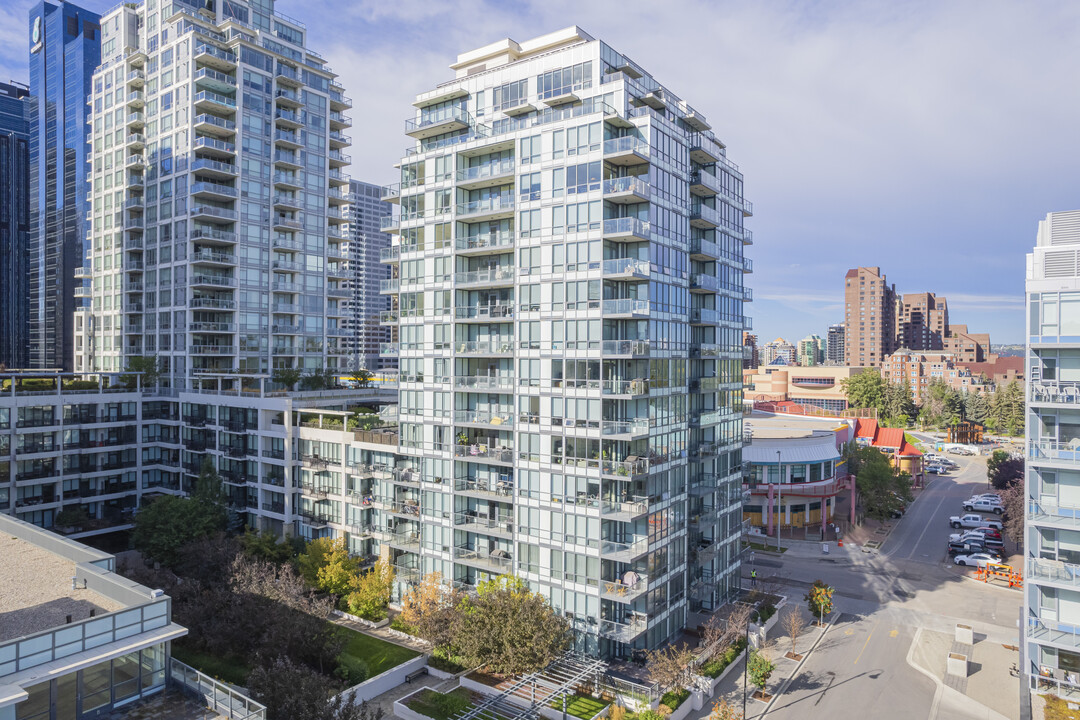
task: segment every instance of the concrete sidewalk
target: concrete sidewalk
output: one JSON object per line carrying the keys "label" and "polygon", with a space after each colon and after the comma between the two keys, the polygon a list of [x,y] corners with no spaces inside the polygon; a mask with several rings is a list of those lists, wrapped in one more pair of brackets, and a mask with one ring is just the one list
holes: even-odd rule
{"label": "concrete sidewalk", "polygon": [[[910,665],[932,679],[938,688],[930,718],[971,718],[981,720],[1005,720],[1020,717],[1019,680],[1010,675],[1009,669],[1018,659],[1017,651],[1006,648],[1004,644],[991,641],[983,633],[975,632],[975,644],[970,646],[956,643],[953,635],[922,628],[916,632],[907,660]],[[946,674],[946,655],[951,652],[961,653],[969,656],[968,674],[965,678]]]}
{"label": "concrete sidewalk", "polygon": [[[797,661],[784,656],[791,649],[790,638],[782,629],[782,622],[777,622],[766,641],[763,651],[776,667],[765,690],[773,696],[768,703],[753,699],[753,694],[758,688],[750,683],[746,689],[746,720],[764,717],[782,695],[784,690],[831,626],[832,622],[839,615],[835,612],[824,629],[808,626],[797,639],[796,650],[803,656]],[[744,691],[742,659],[739,666],[730,672],[718,686],[714,697],[706,699],[702,711],[691,715],[692,719],[708,717],[714,703],[722,697],[741,711]],[[789,604],[779,611],[785,614],[791,606],[797,608],[809,622],[809,616],[805,609]]]}

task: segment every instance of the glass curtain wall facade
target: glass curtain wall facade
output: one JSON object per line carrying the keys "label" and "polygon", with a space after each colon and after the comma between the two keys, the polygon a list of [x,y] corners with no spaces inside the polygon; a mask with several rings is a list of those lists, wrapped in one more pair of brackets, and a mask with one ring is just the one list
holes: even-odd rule
{"label": "glass curtain wall facade", "polygon": [[86,270],[93,280],[87,368],[97,371],[123,370],[131,357],[157,355],[167,383],[189,388],[198,374],[266,374],[278,368],[336,369],[344,349],[346,305],[350,297],[344,250],[348,209],[346,110],[352,105],[319,55],[307,49],[304,25],[273,12],[273,2],[228,2],[208,7],[204,2],[149,2],[120,6],[103,19],[103,63],[94,76],[92,227]]}
{"label": "glass curtain wall facade", "polygon": [[26,87],[13,84],[0,83],[0,364],[12,368],[24,368],[29,366],[28,311],[28,281],[30,189],[29,170],[29,105],[26,99],[28,92]]}
{"label": "glass curtain wall facade", "polygon": [[396,237],[387,258],[394,275],[381,286],[393,303],[383,320],[399,333],[399,466],[391,480],[392,495],[372,501],[411,509],[393,519],[392,531],[412,542],[391,547],[392,561],[415,576],[434,571],[464,587],[505,572],[516,572],[575,622],[579,651],[626,658],[636,649],[657,647],[686,625],[689,612],[715,608],[739,588],[738,536],[741,531],[742,333],[750,321],[744,316],[748,202],[743,199],[743,177],[702,115],[615,50],[573,27],[520,45],[509,39],[459,57],[456,79],[418,97],[405,131],[414,141],[400,162],[401,180],[386,193],[401,209],[383,224]]}
{"label": "glass curtain wall facade", "polygon": [[30,55],[29,59],[31,104],[30,181],[32,186],[29,274],[30,365],[35,368],[74,368],[74,312],[84,302],[85,294],[75,289],[81,284],[77,276],[84,255],[87,232],[89,148],[87,126],[91,76],[101,60],[99,15],[67,2],[44,0],[29,10]]}
{"label": "glass curtain wall facade", "polygon": [[1027,512],[1025,523],[1024,613],[1027,633],[1022,668],[1032,691],[1055,692],[1074,701],[1080,693],[1080,536],[1076,518],[1080,516],[1080,268],[1077,263],[1077,252],[1080,248],[1080,210],[1048,214],[1039,225],[1036,247],[1027,257],[1027,300],[1028,314],[1026,426],[1027,444],[1026,476]]}
{"label": "glass curtain wall facade", "polygon": [[350,206],[349,243],[347,248],[352,294],[349,311],[349,361],[351,368],[364,368],[372,371],[397,367],[396,348],[392,345],[390,328],[380,324],[380,314],[390,309],[389,298],[380,293],[380,282],[391,277],[389,266],[381,262],[390,250],[391,236],[381,230],[381,219],[391,214],[392,204],[383,200],[384,187],[352,180],[349,188],[352,201]]}

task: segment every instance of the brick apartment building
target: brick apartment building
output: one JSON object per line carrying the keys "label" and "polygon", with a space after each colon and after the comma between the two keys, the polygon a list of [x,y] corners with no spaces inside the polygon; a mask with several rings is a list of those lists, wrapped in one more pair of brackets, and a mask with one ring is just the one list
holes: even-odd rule
{"label": "brick apartment building", "polygon": [[844,330],[845,342],[844,365],[856,367],[878,367],[884,358],[896,349],[896,293],[894,285],[889,285],[885,276],[878,267],[861,267],[848,270],[845,276],[845,303]]}

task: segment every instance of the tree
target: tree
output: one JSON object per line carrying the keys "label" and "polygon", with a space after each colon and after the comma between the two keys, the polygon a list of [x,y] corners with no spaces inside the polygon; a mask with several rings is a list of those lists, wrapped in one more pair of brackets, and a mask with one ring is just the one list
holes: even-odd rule
{"label": "tree", "polygon": [[348,593],[353,584],[354,580],[359,573],[359,559],[351,556],[345,544],[344,538],[331,539],[329,550],[325,556],[325,563],[316,571],[317,587],[321,590],[340,597]]}
{"label": "tree", "polygon": [[862,447],[855,452],[856,482],[863,506],[868,514],[879,519],[886,519],[902,509],[913,498],[910,487],[910,476],[894,467],[890,458],[873,447]]}
{"label": "tree", "polygon": [[964,405],[966,418],[980,424],[984,424],[990,411],[990,404],[985,393],[978,392],[970,392],[965,394]]}
{"label": "tree", "polygon": [[371,387],[373,378],[375,377],[375,373],[365,368],[357,368],[352,374],[350,378],[353,383],[359,388],[367,388]]}
{"label": "tree", "polygon": [[491,672],[510,675],[533,672],[547,666],[570,646],[571,637],[569,623],[551,607],[542,595],[530,592],[522,579],[509,575],[503,575],[477,585],[477,598],[465,598],[461,603],[462,611],[453,646],[469,665],[486,667]]}
{"label": "tree", "polygon": [[759,688],[759,691],[763,693],[770,677],[775,668],[774,663],[763,653],[756,650],[751,650],[748,658],[746,671],[751,683]]}
{"label": "tree", "polygon": [[390,602],[395,573],[387,558],[381,558],[369,571],[355,575],[352,579],[346,600],[351,613],[370,621],[379,621],[385,617],[387,607]]}
{"label": "tree", "polygon": [[303,548],[303,540],[296,536],[289,535],[283,540],[273,533],[268,531],[254,532],[250,530],[240,537],[241,546],[245,555],[250,559],[259,559],[277,563],[285,563],[295,558]]}
{"label": "tree", "polygon": [[694,658],[694,652],[684,645],[672,644],[661,649],[648,651],[646,663],[646,670],[650,679],[663,690],[675,689],[682,686],[687,674],[687,668]]}
{"label": "tree", "polygon": [[1024,426],[1024,391],[1018,382],[1014,381],[996,391],[990,403],[990,411],[989,415],[993,422],[993,426],[998,430],[1003,430],[1008,434],[1014,436],[1023,432]]}
{"label": "tree", "polygon": [[329,538],[317,538],[308,542],[304,549],[297,558],[298,571],[311,588],[319,588],[319,572],[329,561],[329,555],[332,549],[333,539]]}
{"label": "tree", "polygon": [[876,369],[866,369],[857,374],[841,380],[841,387],[851,408],[873,408],[878,410],[879,415],[884,415],[885,396],[887,383]]}
{"label": "tree", "polygon": [[788,634],[791,647],[791,654],[796,654],[796,647],[798,638],[802,633],[806,626],[807,622],[797,607],[791,607],[781,620],[783,628]]}
{"label": "tree", "polygon": [[224,530],[227,522],[227,515],[223,507],[203,498],[184,498],[173,496],[163,496],[151,501],[145,501],[135,516],[132,540],[134,547],[148,557],[169,566],[177,564],[180,549],[195,540]]}
{"label": "tree", "polygon": [[290,391],[294,388],[303,375],[302,370],[295,368],[278,368],[273,371],[271,378],[273,382],[281,385]]}
{"label": "tree", "polygon": [[1011,483],[1023,477],[1025,465],[1023,458],[1014,457],[1004,450],[995,450],[987,461],[987,472],[988,480],[995,489],[1003,490]]}
{"label": "tree", "polygon": [[266,706],[268,720],[381,720],[384,714],[381,707],[356,702],[355,692],[345,693],[331,697],[333,690],[330,679],[316,673],[309,668],[294,663],[282,655],[266,666],[257,668],[250,674],[248,688],[252,698]]}
{"label": "tree", "polygon": [[441,650],[448,652],[455,636],[458,616],[457,606],[464,597],[457,589],[445,584],[440,573],[434,572],[425,575],[421,581],[407,592],[402,599],[402,612],[400,617],[403,622],[410,626],[417,636],[429,642],[436,651]]}
{"label": "tree", "polygon": [[134,388],[139,384],[138,373],[142,373],[141,386],[145,388],[151,388],[157,385],[161,374],[161,367],[157,356],[132,356],[127,359],[125,371],[131,375],[122,375],[120,379],[128,388]]}
{"label": "tree", "polygon": [[889,419],[891,423],[899,427],[906,427],[910,419],[915,417],[917,411],[910,386],[905,383],[895,383],[891,382],[886,384],[883,400],[883,411],[884,417]]}
{"label": "tree", "polygon": [[815,580],[813,584],[804,598],[807,603],[807,607],[813,617],[819,621],[823,621],[824,616],[831,614],[833,607],[833,603],[832,598],[834,589],[821,580]]}
{"label": "tree", "polygon": [[721,698],[713,707],[707,720],[745,720],[742,712],[735,706],[728,702],[727,698]]}
{"label": "tree", "polygon": [[1025,480],[1022,473],[1018,478],[1010,482],[1005,488],[1001,494],[1003,509],[1002,517],[1005,535],[1014,542],[1021,544],[1024,538],[1024,523],[1026,504]]}

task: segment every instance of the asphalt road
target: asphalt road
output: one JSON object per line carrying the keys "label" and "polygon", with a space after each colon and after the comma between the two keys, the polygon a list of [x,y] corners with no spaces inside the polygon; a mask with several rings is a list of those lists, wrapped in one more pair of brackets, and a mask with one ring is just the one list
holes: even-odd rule
{"label": "asphalt road", "polygon": [[[1020,594],[969,581],[947,560],[948,516],[963,514],[962,501],[986,488],[985,458],[952,456],[960,467],[948,476],[934,476],[877,551],[849,556],[756,557],[760,577],[778,583],[780,591],[798,603],[813,580],[820,578],[835,587],[834,604],[841,616],[766,716],[780,720],[813,718],[848,717],[856,707],[873,718],[929,718],[937,685],[905,662],[917,628],[925,628],[951,634],[956,623],[976,624],[1002,638],[1015,637]],[[1019,682],[1005,673],[1001,682],[1013,684]]]}

